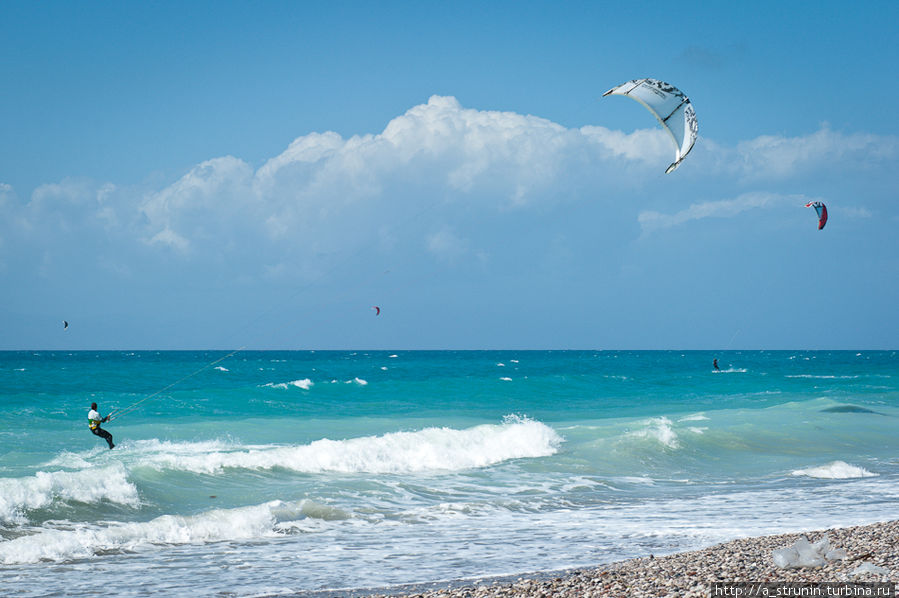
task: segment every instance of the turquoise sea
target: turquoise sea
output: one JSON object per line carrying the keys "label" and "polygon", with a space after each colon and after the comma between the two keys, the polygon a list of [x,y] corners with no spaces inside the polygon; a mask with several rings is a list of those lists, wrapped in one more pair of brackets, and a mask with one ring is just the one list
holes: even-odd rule
{"label": "turquoise sea", "polygon": [[[0,437],[0,595],[20,596],[249,596],[342,593],[421,582],[477,578],[562,569],[695,548],[743,536],[861,524],[899,518],[899,354],[888,351],[496,351],[240,352],[218,362],[228,352],[22,352],[0,352],[0,399],[5,410]],[[86,416],[92,401],[102,414],[120,412],[106,427],[115,437],[114,451],[88,431]]]}

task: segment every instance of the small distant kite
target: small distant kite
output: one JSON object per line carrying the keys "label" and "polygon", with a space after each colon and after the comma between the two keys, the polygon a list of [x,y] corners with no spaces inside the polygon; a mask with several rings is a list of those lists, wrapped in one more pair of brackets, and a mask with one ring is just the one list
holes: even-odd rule
{"label": "small distant kite", "polygon": [[371,309],[375,311],[376,315],[380,315],[380,307],[376,306],[372,306],[372,308]]}
{"label": "small distant kite", "polygon": [[807,208],[813,208],[816,210],[818,218],[818,230],[822,230],[827,222],[828,216],[827,209],[824,203],[817,201],[809,202],[804,206]]}
{"label": "small distant kite", "polygon": [[64,320],[63,322],[64,326],[64,330],[66,330],[67,329],[69,325],[67,321]]}

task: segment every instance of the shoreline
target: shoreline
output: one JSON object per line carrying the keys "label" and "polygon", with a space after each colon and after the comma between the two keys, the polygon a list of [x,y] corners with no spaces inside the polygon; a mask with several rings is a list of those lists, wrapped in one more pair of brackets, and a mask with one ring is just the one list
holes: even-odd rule
{"label": "shoreline", "polygon": [[[835,582],[893,582],[899,590],[899,519],[866,525],[754,537],[742,538],[696,550],[657,557],[642,557],[590,567],[559,571],[537,572],[475,580],[463,580],[409,584],[393,587],[299,593],[292,596],[359,598],[607,598],[647,598],[651,597],[704,598],[710,596],[712,583],[719,582],[816,583]],[[827,537],[831,547],[846,550],[846,558],[826,561],[823,566],[782,569],[774,564],[772,551],[790,547],[802,537],[813,543]],[[852,574],[863,562],[889,570],[886,574],[864,573]]]}

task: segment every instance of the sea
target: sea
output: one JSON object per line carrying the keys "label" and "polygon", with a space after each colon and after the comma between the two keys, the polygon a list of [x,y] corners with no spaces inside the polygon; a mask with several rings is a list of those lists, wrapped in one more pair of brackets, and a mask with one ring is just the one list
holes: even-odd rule
{"label": "sea", "polygon": [[[899,354],[889,351],[506,351],[220,351],[0,352],[0,580],[0,596],[352,596],[372,592],[585,567],[631,558],[690,550],[741,537],[857,525],[899,518]],[[102,426],[114,435],[114,450],[88,430],[87,413],[93,401],[112,420]]]}

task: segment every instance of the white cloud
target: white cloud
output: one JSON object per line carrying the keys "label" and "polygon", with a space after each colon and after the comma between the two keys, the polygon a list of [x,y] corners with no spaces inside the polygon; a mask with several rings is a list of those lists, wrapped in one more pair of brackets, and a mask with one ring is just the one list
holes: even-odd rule
{"label": "white cloud", "polygon": [[[70,179],[37,188],[26,205],[16,201],[9,185],[0,185],[0,236],[7,261],[10,247],[20,247],[23,254],[58,237],[71,244],[84,239],[85,253],[103,251],[113,270],[128,262],[130,253],[151,259],[168,259],[170,251],[197,265],[239,263],[247,272],[273,278],[325,271],[324,259],[365,247],[392,252],[412,252],[444,261],[496,259],[499,249],[509,245],[513,229],[500,230],[505,222],[515,221],[514,240],[526,252],[536,240],[520,232],[550,226],[560,227],[540,238],[562,238],[587,209],[594,220],[598,235],[609,248],[624,236],[636,234],[635,217],[644,234],[699,219],[729,217],[751,209],[766,209],[780,201],[806,199],[766,192],[768,187],[839,167],[850,172],[890,172],[898,153],[896,137],[833,132],[827,125],[811,135],[792,137],[766,135],[728,147],[703,138],[676,174],[662,174],[675,152],[669,138],[658,126],[627,133],[599,126],[568,128],[537,116],[464,108],[455,98],[434,96],[391,120],[380,133],[346,138],[331,131],[300,136],[257,169],[235,156],[207,159],[165,188],[137,189]],[[737,199],[699,203],[672,214],[643,210],[652,194],[680,196],[699,183],[705,195]],[[867,207],[858,206],[855,216],[870,214]],[[561,205],[572,206],[570,218]]]}
{"label": "white cloud", "polygon": [[723,155],[730,167],[749,179],[774,178],[783,178],[823,168],[838,170],[847,167],[864,170],[875,167],[884,161],[895,161],[899,155],[899,141],[896,137],[867,134],[845,134],[833,131],[825,123],[819,130],[809,135],[790,137],[779,135],[764,135],[739,143],[733,151],[724,150]]}
{"label": "white cloud", "polygon": [[810,200],[804,196],[784,195],[769,193],[745,193],[734,199],[711,201],[694,204],[683,210],[672,214],[666,214],[655,211],[643,211],[639,213],[638,220],[645,235],[661,229],[677,226],[690,221],[708,218],[730,218],[749,210],[767,208],[788,203],[798,205],[802,205]]}
{"label": "white cloud", "polygon": [[240,202],[248,197],[248,185],[253,173],[252,168],[240,159],[229,156],[205,161],[195,167],[175,183],[159,192],[151,194],[145,199],[139,209],[148,224],[147,243],[160,243],[183,250],[189,247],[191,239],[197,236],[211,237],[216,224],[227,218],[229,226],[240,222],[227,217],[236,213],[240,218],[244,211]]}
{"label": "white cloud", "polygon": [[[626,133],[592,125],[572,130],[537,116],[464,108],[455,98],[435,96],[391,120],[381,133],[344,138],[334,132],[312,133],[297,138],[282,152],[255,170],[243,160],[230,156],[203,161],[171,186],[146,195],[140,209],[145,229],[138,235],[148,243],[184,251],[199,245],[236,246],[249,239],[304,253],[327,253],[355,240],[363,230],[385,230],[396,222],[441,206],[445,217],[449,211],[479,210],[495,213],[533,208],[588,194],[595,200],[611,202],[645,187],[667,183],[661,174],[673,155],[673,146],[659,127]],[[871,135],[843,135],[824,127],[816,133],[801,137],[762,136],[727,149],[700,138],[698,150],[674,177],[740,177],[745,181],[780,180],[798,171],[828,167],[834,159],[859,165],[873,156],[892,157],[896,155],[896,139]],[[727,202],[701,203],[673,216],[644,211],[639,218],[644,232],[703,217],[716,216],[757,207],[766,195],[755,193]],[[446,255],[451,245],[439,236],[424,240],[424,227],[417,231],[434,255]],[[103,201],[105,222],[115,222],[115,212]]]}
{"label": "white cloud", "polygon": [[182,252],[186,252],[189,247],[189,242],[184,238],[167,227],[157,233],[147,241],[151,244],[158,244],[170,247]]}
{"label": "white cloud", "polygon": [[[303,252],[326,253],[353,241],[365,229],[384,231],[389,225],[442,206],[451,210],[477,209],[497,212],[509,209],[520,209],[558,197],[559,185],[595,188],[603,157],[637,161],[646,169],[646,156],[656,152],[655,133],[637,132],[631,136],[597,127],[572,130],[542,118],[514,113],[463,108],[455,98],[435,96],[390,121],[380,134],[343,138],[334,132],[312,133],[298,138],[283,152],[254,171],[246,162],[230,156],[204,161],[167,188],[147,194],[140,208],[145,227],[140,236],[149,243],[184,251],[206,243],[239,243],[247,239],[288,246]],[[434,251],[445,256],[449,246]],[[441,243],[439,236],[426,243]],[[648,146],[649,154],[639,149]]]}

